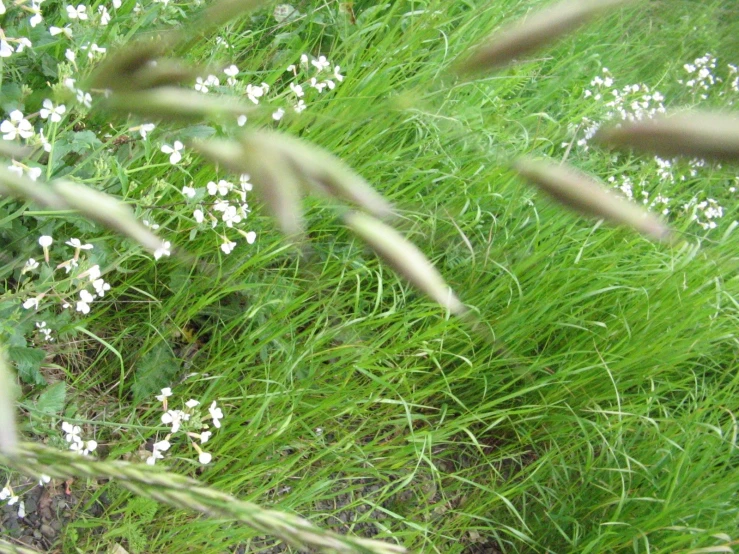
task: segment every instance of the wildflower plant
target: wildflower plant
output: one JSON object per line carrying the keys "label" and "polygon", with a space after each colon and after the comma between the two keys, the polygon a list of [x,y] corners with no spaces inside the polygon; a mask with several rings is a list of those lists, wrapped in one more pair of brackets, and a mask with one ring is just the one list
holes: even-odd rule
{"label": "wildflower plant", "polygon": [[[514,358],[501,340],[484,328],[483,321],[445,281],[440,270],[396,228],[398,210],[346,161],[311,143],[308,130],[299,138],[288,135],[292,125],[346,82],[343,69],[322,52],[276,56],[257,69],[243,64],[224,37],[212,37],[213,31],[261,2],[214,2],[192,15],[194,8],[162,0],[149,7],[137,3],[45,6],[34,1],[9,7],[0,38],[0,55],[8,66],[21,72],[36,42],[55,45],[60,58],[48,78],[52,89],[40,96],[30,93],[45,86],[38,76],[12,92],[0,126],[8,164],[0,174],[0,194],[44,208],[33,223],[33,251],[27,247],[14,270],[7,320],[24,321],[22,333],[2,331],[14,345],[11,357],[19,369],[63,342],[59,327],[81,329],[100,306],[115,310],[130,300],[102,276],[120,266],[122,276],[172,255],[201,236],[215,239],[213,251],[241,261],[263,233],[253,212],[252,194],[261,201],[288,239],[304,247],[312,237],[302,198],[317,196],[341,222],[397,272],[449,314],[457,316],[504,359]],[[401,552],[402,546],[321,532],[304,520],[260,509],[161,470],[155,466],[179,448],[189,448],[202,466],[220,462],[208,445],[213,433],[221,428],[224,414],[217,401],[202,406],[196,398],[174,404],[172,389],[164,387],[156,397],[162,408],[144,465],[86,459],[98,449],[95,439],[83,440],[81,427],[62,421],[65,442],[76,457],[30,445],[16,445],[12,416],[0,411],[5,461],[22,471],[36,471],[51,465],[53,475],[114,476],[135,492],[214,516],[244,522],[293,544],[350,551]],[[715,229],[725,210],[714,198],[673,199],[647,184],[638,170],[607,174],[605,181],[629,198],[616,200],[595,179],[565,166],[522,157],[513,164],[514,171],[561,203],[589,217],[634,229],[651,239],[676,246],[676,234],[663,220],[683,210],[705,230]],[[592,107],[563,144],[564,159],[595,155],[614,129],[658,118],[668,111],[669,99],[650,84],[617,85],[615,76],[603,68],[582,94]],[[541,12],[460,57],[457,68],[463,76],[512,64],[608,9],[628,3],[620,0],[562,3]],[[722,78],[712,76],[718,62],[709,55],[685,65],[687,94],[698,103],[708,100],[711,88],[724,82],[726,95],[736,90],[736,65]],[[707,162],[703,158],[657,159],[656,173],[670,184],[699,177]],[[101,36],[128,37],[148,16],[154,12],[167,29],[120,48],[102,42]],[[138,283],[130,288],[153,305],[160,302],[158,288],[186,288],[192,274],[173,272],[167,285]],[[205,67],[190,66],[185,56],[195,43],[209,43],[228,60]],[[136,369],[127,367],[119,343],[96,336],[96,340],[121,362],[117,385],[120,402]],[[279,26],[297,24],[303,14],[284,3],[270,13]],[[56,224],[43,219],[77,212],[109,230],[99,233],[86,220]],[[143,245],[148,255],[109,233],[117,232]],[[262,318],[261,306],[248,306],[246,320]],[[440,513],[462,505],[462,496],[438,507]],[[0,495],[17,503],[19,498],[8,485]],[[269,346],[259,354],[265,366],[273,362]],[[455,432],[472,436],[475,447],[482,448],[470,429],[460,426]],[[415,10],[402,15],[406,29],[418,14]],[[437,359],[436,351],[413,353],[415,358]],[[438,453],[424,445],[419,461]],[[242,297],[232,305],[242,315],[246,303]],[[166,342],[169,332],[148,324]],[[732,135],[717,128],[713,134],[732,140]],[[342,3],[341,11],[353,15],[351,3]],[[210,311],[210,299],[193,311]],[[170,359],[186,364],[172,348]],[[210,259],[193,266],[207,271]],[[415,409],[416,404],[401,398],[402,405]],[[688,174],[678,172],[679,164],[690,167]],[[367,468],[384,461],[366,459]],[[356,305],[361,304],[359,276]],[[676,155],[690,152],[682,145]],[[189,26],[176,24],[191,17]],[[395,305],[383,317],[395,315]],[[9,146],[27,147],[16,153]]]}
{"label": "wildflower plant", "polygon": [[169,451],[173,444],[179,443],[179,437],[184,437],[197,454],[199,463],[205,466],[212,461],[212,454],[206,451],[205,445],[210,439],[213,433],[212,428],[220,429],[224,415],[216,400],[212,402],[205,413],[199,408],[201,404],[198,400],[190,399],[185,402],[182,409],[171,409],[169,399],[173,394],[171,387],[162,388],[160,394],[155,397],[162,405],[161,423],[170,427],[164,438],[151,443],[151,453],[146,459],[146,464],[153,465],[159,460],[165,457],[164,453]]}

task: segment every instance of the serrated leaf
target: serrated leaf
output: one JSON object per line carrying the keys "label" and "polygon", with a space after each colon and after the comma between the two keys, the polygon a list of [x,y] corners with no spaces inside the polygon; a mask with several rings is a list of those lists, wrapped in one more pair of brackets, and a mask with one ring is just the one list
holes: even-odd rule
{"label": "serrated leaf", "polygon": [[164,343],[159,343],[142,358],[138,365],[135,375],[135,381],[132,388],[136,403],[159,392],[163,388],[171,385],[180,368],[180,363],[174,356],[168,346]]}
{"label": "serrated leaf", "polygon": [[19,375],[22,381],[27,384],[40,385],[46,384],[46,380],[40,372],[40,368],[45,356],[45,352],[39,349],[24,347],[13,347],[8,349],[8,355],[10,359],[15,365]]}
{"label": "serrated leaf", "polygon": [[46,388],[39,396],[36,403],[36,408],[41,412],[48,415],[52,415],[61,413],[64,407],[66,396],[66,383],[61,381]]}

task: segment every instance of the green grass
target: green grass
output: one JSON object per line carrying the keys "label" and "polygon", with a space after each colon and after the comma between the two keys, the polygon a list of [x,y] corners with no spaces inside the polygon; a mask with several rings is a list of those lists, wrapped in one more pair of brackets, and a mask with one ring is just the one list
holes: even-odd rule
{"label": "green grass", "polygon": [[[341,66],[347,78],[333,94],[280,127],[310,140],[341,157],[402,209],[401,229],[433,260],[466,304],[474,307],[512,354],[501,357],[461,322],[451,319],[383,265],[341,226],[331,205],[313,200],[306,203],[313,257],[302,261],[255,202],[249,228],[260,232],[255,245],[222,257],[215,239],[205,232],[189,242],[189,212],[169,204],[182,200],[178,189],[189,179],[201,186],[216,176],[210,165],[193,161],[186,176],[162,162],[161,153],[133,149],[130,165],[121,169],[140,185],[126,194],[129,201],[166,207],[147,210],[162,226],[160,234],[183,248],[195,261],[172,258],[156,262],[135,252],[109,252],[116,267],[106,305],[76,323],[90,332],[59,339],[54,360],[62,367],[80,422],[87,422],[110,457],[140,459],[143,442],[154,437],[159,413],[154,397],[134,394],[143,369],[157,372],[151,352],[196,352],[187,369],[177,365],[174,382],[191,371],[198,374],[173,387],[178,398],[217,399],[225,411],[224,428],[208,443],[215,460],[200,472],[184,444],[162,463],[248,501],[303,515],[321,526],[365,534],[371,523],[378,536],[420,552],[688,552],[737,540],[739,495],[737,336],[739,288],[736,237],[727,232],[738,211],[728,187],[731,169],[705,169],[692,183],[660,184],[654,172],[646,176],[655,189],[677,199],[708,190],[726,209],[717,229],[706,233],[675,211],[670,217],[690,242],[673,248],[651,244],[631,232],[599,226],[561,210],[527,188],[508,168],[511,157],[523,152],[562,158],[569,127],[593,110],[581,93],[602,67],[608,67],[620,85],[643,82],[660,89],[674,107],[690,100],[676,83],[684,64],[709,51],[724,64],[737,62],[738,10],[730,2],[654,1],[611,15],[523,65],[464,84],[445,72],[455,57],[502,22],[541,2],[398,2],[372,16],[369,2],[354,2],[358,25],[341,20],[334,3],[323,6],[324,22],[296,22],[277,51],[270,45],[277,30],[270,18],[235,24],[224,34],[240,67],[255,67],[256,79],[274,83],[301,52],[324,53]],[[232,552],[260,535],[249,529],[162,507],[140,527],[148,552]],[[125,509],[132,497],[107,483],[92,489],[112,502],[101,518],[79,515],[76,540],[66,539],[66,551],[107,552],[119,521],[135,521],[138,512]],[[634,158],[572,152],[574,163],[603,177],[634,169]],[[207,44],[189,54],[193,61],[226,60]],[[336,516],[349,509],[357,522],[342,523]],[[179,137],[175,126],[160,143]]]}

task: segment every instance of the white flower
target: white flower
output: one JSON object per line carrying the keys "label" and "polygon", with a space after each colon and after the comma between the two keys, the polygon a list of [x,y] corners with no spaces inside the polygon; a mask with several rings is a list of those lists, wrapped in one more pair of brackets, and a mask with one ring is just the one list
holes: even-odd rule
{"label": "white flower", "polygon": [[326,83],[320,82],[318,82],[316,78],[312,77],[310,81],[310,86],[318,91],[319,93],[323,91],[323,89],[327,86]]}
{"label": "white flower", "polygon": [[23,304],[23,308],[27,310],[32,308],[37,309],[38,309],[39,305],[39,297],[34,297],[36,298],[30,298],[26,300]]}
{"label": "white flower", "polygon": [[196,91],[204,93],[207,93],[209,89],[208,89],[206,81],[204,81],[202,77],[197,77],[196,80],[194,87]]}
{"label": "white flower", "polygon": [[48,247],[52,244],[53,240],[52,236],[44,235],[40,237],[38,241],[40,246],[44,247],[44,248]]}
{"label": "white flower", "polygon": [[182,194],[189,198],[193,198],[196,194],[196,192],[195,188],[187,186],[183,186],[182,190]]}
{"label": "white flower", "polygon": [[92,99],[90,94],[85,92],[81,90],[77,90],[77,95],[76,97],[78,102],[81,103],[87,107],[91,107]]}
{"label": "white flower", "polygon": [[201,403],[200,402],[194,399],[190,399],[184,404],[189,408],[193,408],[199,405]]}
{"label": "white flower", "polygon": [[70,91],[75,92],[77,91],[75,84],[76,80],[72,78],[65,78],[64,82],[64,86],[70,90]]}
{"label": "white flower", "polygon": [[223,419],[224,415],[221,409],[217,407],[217,402],[213,400],[213,402],[209,408],[209,412],[213,420],[213,423],[216,428],[220,428],[221,426],[220,419]]}
{"label": "white flower", "polygon": [[102,5],[98,6],[98,11],[101,15],[100,20],[100,25],[105,26],[110,22],[111,18],[111,17],[106,7]]}
{"label": "white flower", "polygon": [[85,443],[85,446],[82,453],[82,454],[86,456],[88,455],[95,450],[96,450],[97,446],[97,442],[94,440],[90,440]]}
{"label": "white flower", "polygon": [[146,460],[146,464],[151,465],[155,465],[156,460],[159,459],[163,459],[163,455],[160,451],[156,449],[152,451],[152,455],[147,458]]}
{"label": "white flower", "polygon": [[285,113],[284,109],[282,108],[278,108],[274,113],[273,111],[272,118],[276,121],[278,121],[282,119]]}
{"label": "white flower", "polygon": [[172,391],[170,387],[166,387],[166,388],[161,389],[161,395],[156,395],[156,399],[162,402],[163,402],[165,398],[172,396]]}
{"label": "white flower", "polygon": [[259,104],[259,99],[265,94],[265,90],[260,86],[255,86],[251,84],[248,84],[246,90],[247,97],[255,104]]}
{"label": "white flower", "polygon": [[335,66],[334,69],[334,74],[333,72],[334,77],[337,81],[342,82],[344,78],[344,76],[340,74],[340,66]]}
{"label": "white flower", "polygon": [[307,65],[308,63],[309,58],[308,57],[306,54],[302,54],[300,58],[300,64],[303,65]]}
{"label": "white flower", "polygon": [[184,413],[178,410],[169,410],[163,414],[162,413],[161,419],[162,423],[171,425],[171,433],[176,433],[179,429],[183,420],[189,419],[189,415],[186,419]]}
{"label": "white flower", "polygon": [[100,278],[102,274],[99,265],[94,265],[87,270],[86,275],[89,279],[89,280],[94,282]]}
{"label": "white flower", "polygon": [[199,462],[204,465],[210,463],[212,459],[212,455],[210,453],[204,452],[201,451],[199,455]]}
{"label": "white flower", "polygon": [[6,40],[4,40],[0,39],[0,57],[9,57],[13,54],[14,50],[13,49]]}
{"label": "white flower", "polygon": [[31,6],[30,10],[33,15],[28,21],[31,25],[31,27],[35,27],[44,20],[43,16],[41,14],[41,9],[36,2],[31,2]]}
{"label": "white flower", "polygon": [[241,174],[239,180],[240,178],[240,185],[243,191],[251,191],[253,187],[253,186],[250,182],[250,175],[248,174]]}
{"label": "white flower", "polygon": [[65,52],[65,58],[69,61],[73,63],[75,63],[76,59],[76,55],[74,51],[68,48]]}
{"label": "white flower", "polygon": [[252,231],[246,233],[245,237],[248,244],[253,244],[255,241],[257,236],[256,232]]}
{"label": "white flower", "polygon": [[12,496],[12,492],[10,488],[6,485],[0,492],[0,501],[8,498]]}
{"label": "white flower", "polygon": [[171,243],[168,241],[164,241],[161,246],[161,247],[154,251],[154,258],[157,260],[164,256],[171,256]]}
{"label": "white flower", "polygon": [[232,86],[236,84],[236,77],[240,71],[236,65],[231,65],[223,70],[224,74],[226,74],[228,78],[227,79],[227,83]]}
{"label": "white flower", "polygon": [[88,314],[90,311],[90,304],[94,301],[94,297],[86,289],[80,290],[80,300],[76,304],[76,310],[84,314]]}
{"label": "white flower", "polygon": [[242,220],[242,216],[238,212],[236,206],[228,206],[226,210],[224,210],[222,217],[223,222],[230,228],[232,228],[234,224],[238,224]]}
{"label": "white flower", "polygon": [[70,25],[67,25],[63,27],[59,27],[53,26],[49,28],[49,32],[53,37],[60,34],[64,34],[67,38],[71,39],[73,35],[72,36],[72,31]]}
{"label": "white flower", "polygon": [[[236,245],[236,243],[231,241],[226,240],[224,243],[222,243],[220,247],[222,251],[226,254],[230,254],[232,252]],[[220,425],[216,425],[217,427]]]}
{"label": "white flower", "polygon": [[322,71],[323,69],[327,68],[331,65],[330,64],[325,56],[321,55],[317,60],[312,60],[311,63],[318,71]]}
{"label": "white flower", "polygon": [[0,132],[4,133],[3,138],[5,140],[13,140],[19,136],[26,139],[31,137],[34,133],[33,127],[29,121],[25,118],[20,110],[14,110],[9,114],[10,120],[4,120],[0,125]]}
{"label": "white flower", "polygon": [[200,440],[201,444],[203,444],[207,442],[212,434],[213,433],[209,431],[205,431],[200,433]]}
{"label": "white flower", "polygon": [[202,223],[204,220],[204,214],[202,210],[198,209],[197,209],[193,211],[193,216],[197,223]]}
{"label": "white flower", "polygon": [[30,40],[29,39],[25,37],[20,37],[22,38],[17,39],[18,45],[16,48],[16,52],[19,53],[23,51],[25,47],[32,48],[32,44]]}
{"label": "white flower", "polygon": [[85,5],[79,4],[76,8],[72,6],[66,6],[67,15],[71,19],[88,20],[87,8]]}
{"label": "white flower", "polygon": [[165,440],[160,441],[153,444],[153,449],[159,451],[167,451],[170,447],[171,445],[169,441],[165,439]]}
{"label": "white flower", "polygon": [[141,125],[137,128],[142,138],[146,138],[147,134],[155,129],[155,124],[151,123],[146,123],[148,124],[143,124]]}
{"label": "white flower", "polygon": [[184,147],[183,143],[178,140],[174,142],[173,146],[166,145],[166,144],[161,147],[161,152],[166,154],[170,154],[170,164],[176,164],[183,158],[180,152]]}
{"label": "white flower", "polygon": [[294,107],[294,109],[296,113],[300,113],[305,110],[307,106],[306,106],[305,102],[302,99],[298,101],[298,102]]}
{"label": "white flower", "polygon": [[304,92],[302,86],[291,82],[289,86],[293,93],[299,98],[303,97],[304,96]]}
{"label": "white flower", "polygon": [[17,517],[21,519],[25,517],[26,513],[25,507],[25,503],[22,501],[20,501],[18,509],[18,512]]}
{"label": "white flower", "polygon": [[225,196],[233,188],[233,184],[227,181],[223,180],[219,180],[218,183],[212,181],[207,184],[207,189],[209,194],[214,196],[218,194]]}
{"label": "white flower", "polygon": [[65,438],[66,442],[76,442],[79,440],[79,436],[81,432],[81,428],[79,426],[73,425],[67,422],[62,422],[62,431],[66,434]]}
{"label": "white flower", "polygon": [[295,64],[291,64],[286,68],[286,72],[290,72],[294,73],[298,70],[297,69]]}
{"label": "white flower", "polygon": [[237,117],[237,123],[239,127],[243,127],[247,121],[247,116],[245,115],[241,115]]}
{"label": "white flower", "polygon": [[18,496],[11,494],[11,496],[7,504],[9,505],[13,505],[19,501],[20,499]]}
{"label": "white flower", "polygon": [[94,246],[91,244],[82,244],[80,240],[76,238],[71,238],[70,240],[65,243],[66,244],[81,250],[88,250],[93,249]]}
{"label": "white flower", "polygon": [[39,267],[39,263],[33,258],[29,258],[24,266],[24,271],[31,271],[36,269]]}
{"label": "white flower", "polygon": [[96,292],[99,297],[103,297],[106,291],[110,290],[111,286],[107,283],[101,278],[92,281],[93,288],[94,286]]}
{"label": "white flower", "polygon": [[40,478],[39,479],[39,486],[43,486],[43,485],[48,483],[51,481],[51,477],[45,474],[41,474]]}

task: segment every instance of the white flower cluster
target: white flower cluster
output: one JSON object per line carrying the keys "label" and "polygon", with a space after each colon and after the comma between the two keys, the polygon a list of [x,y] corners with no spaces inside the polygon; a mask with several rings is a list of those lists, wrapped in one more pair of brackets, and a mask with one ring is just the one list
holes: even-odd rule
{"label": "white flower cluster", "polygon": [[681,79],[677,82],[684,85],[690,90],[690,92],[704,100],[708,98],[707,92],[718,82],[722,82],[721,78],[714,75],[713,71],[716,69],[716,58],[708,52],[704,56],[697,58],[691,63],[686,63],[683,67],[689,77],[686,81]]}
{"label": "white flower cluster", "polygon": [[[99,265],[93,265],[73,278],[88,283],[95,292],[91,293],[86,287],[79,291],[79,298],[76,302],[76,311],[86,314],[90,313],[90,305],[97,298],[102,298],[112,287],[103,279]],[[71,258],[57,265],[56,269],[64,268],[68,274],[75,268],[79,267],[80,256],[81,252],[93,249],[93,244],[84,243],[76,238],[72,238],[64,243],[74,248],[74,254]],[[46,263],[50,261],[49,247],[53,244],[53,237],[43,234],[38,241],[43,250]],[[47,294],[43,293],[37,296],[29,298],[23,302],[23,309],[39,309],[40,302]],[[33,258],[29,258],[22,269],[22,274],[34,271],[41,265]],[[46,340],[51,340],[50,335],[51,331],[47,328],[44,321],[37,325]],[[63,300],[62,307],[66,309],[71,307],[71,303]]]}
{"label": "white flower cluster", "polygon": [[253,244],[256,239],[256,232],[243,230],[238,227],[247,217],[250,211],[249,206],[246,201],[247,193],[252,190],[252,185],[248,174],[241,174],[238,185],[225,180],[213,181],[208,182],[204,190],[188,186],[182,187],[182,194],[189,199],[201,198],[201,200],[208,198],[209,202],[200,202],[198,207],[193,212],[193,217],[198,225],[210,225],[211,230],[221,225],[220,232],[216,230],[221,240],[221,249],[224,254],[230,254],[238,244],[228,236],[230,228],[240,234],[248,244]]}
{"label": "white flower cluster", "polygon": [[168,398],[172,396],[172,389],[168,387],[161,389],[161,394],[155,398],[162,403],[163,413],[161,417],[161,423],[170,426],[170,430],[164,439],[156,442],[152,446],[151,454],[146,460],[147,464],[154,465],[158,459],[164,459],[164,453],[170,449],[172,436],[182,431],[182,435],[187,437],[191,445],[197,451],[199,462],[204,465],[210,463],[213,455],[203,450],[201,446],[209,440],[213,432],[209,430],[209,425],[203,422],[210,419],[215,428],[220,428],[224,414],[214,400],[208,410],[208,414],[203,416],[195,410],[201,403],[193,398],[185,402],[184,410],[170,409]]}
{"label": "white flower cluster", "polygon": [[98,445],[95,440],[84,441],[81,437],[81,429],[79,426],[73,425],[67,422],[62,422],[62,430],[65,434],[65,439],[68,444],[69,442],[69,449],[73,451],[86,456],[95,451]]}
{"label": "white flower cluster", "polygon": [[583,136],[575,143],[584,150],[588,150],[590,141],[605,121],[636,121],[651,118],[666,111],[663,104],[664,96],[658,91],[652,91],[649,86],[642,84],[627,85],[621,89],[615,88],[615,81],[607,68],[602,68],[603,77],[597,75],[590,83],[591,89],[587,89],[583,92],[583,96],[601,103],[606,109],[597,121],[584,117],[577,128],[583,130]]}
{"label": "white flower cluster", "polygon": [[17,518],[24,518],[26,514],[24,502],[20,498],[19,496],[15,494],[12,488],[9,483],[0,491],[0,501],[4,501],[7,500],[7,505],[10,506],[18,504]]}
{"label": "white flower cluster", "polygon": [[708,198],[699,202],[695,197],[687,203],[683,205],[682,209],[684,213],[689,213],[692,220],[705,230],[714,229],[717,227],[716,219],[723,217],[724,213],[723,207],[719,205],[717,201],[712,198]]}

